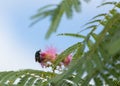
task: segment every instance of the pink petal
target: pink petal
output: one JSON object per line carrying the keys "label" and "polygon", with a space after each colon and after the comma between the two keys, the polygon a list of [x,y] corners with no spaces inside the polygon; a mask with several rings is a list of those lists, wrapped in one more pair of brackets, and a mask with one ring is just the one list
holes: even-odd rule
{"label": "pink petal", "polygon": [[72,55],[67,55],[69,56],[65,58],[63,62],[63,64],[66,66],[70,64],[68,63],[70,63],[72,59]]}

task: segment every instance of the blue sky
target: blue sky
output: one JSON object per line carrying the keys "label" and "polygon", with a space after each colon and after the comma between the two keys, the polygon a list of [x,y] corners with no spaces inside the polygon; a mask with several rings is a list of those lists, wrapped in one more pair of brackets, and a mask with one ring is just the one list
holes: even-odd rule
{"label": "blue sky", "polygon": [[[69,20],[67,20],[65,16],[63,18],[58,29],[57,33],[52,34],[51,38],[47,40],[45,40],[45,34],[49,26],[50,22],[50,20],[49,19],[45,19],[41,21],[34,26],[30,28],[29,26],[32,21],[31,22],[30,17],[36,13],[38,8],[39,8],[48,4],[56,4],[60,2],[62,0],[0,0],[0,45],[0,71],[7,70],[11,70],[26,69],[30,68],[31,69],[41,69],[41,66],[37,63],[34,60],[34,55],[35,51],[39,49],[43,49],[47,46],[51,46],[52,45],[58,48],[58,51],[61,51],[65,49],[71,45],[79,41],[81,39],[74,39],[70,37],[61,37],[55,36],[59,33],[70,32],[74,32],[74,33],[78,32],[82,29],[81,26],[87,22],[90,19],[96,15],[102,12],[107,12],[108,9],[110,9],[110,6],[105,8],[104,7],[100,8],[95,8],[103,1],[101,0],[91,0],[91,2],[87,4],[88,3],[83,2],[82,5],[82,12],[78,14],[79,13],[74,13],[73,19]],[[111,0],[105,0],[108,1],[113,1]],[[85,34],[86,34],[86,32],[82,33]]]}

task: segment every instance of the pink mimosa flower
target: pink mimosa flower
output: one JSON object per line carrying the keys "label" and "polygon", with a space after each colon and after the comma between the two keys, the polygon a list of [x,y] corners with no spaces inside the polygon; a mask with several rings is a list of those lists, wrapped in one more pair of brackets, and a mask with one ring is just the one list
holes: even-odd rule
{"label": "pink mimosa flower", "polygon": [[67,55],[69,56],[65,58],[63,62],[63,64],[66,66],[70,64],[68,63],[70,63],[72,59],[72,55],[70,54],[71,55]]}
{"label": "pink mimosa flower", "polygon": [[[56,48],[55,48],[51,46],[52,47],[47,47],[45,51],[37,51],[36,55],[35,53],[36,58],[36,62],[37,60],[41,65],[43,67],[51,67],[49,66],[54,65],[54,63],[57,57],[57,52]],[[59,66],[61,67],[63,63],[64,66],[68,66],[70,63],[72,59],[72,55],[71,54],[69,55],[61,62],[60,62]]]}
{"label": "pink mimosa flower", "polygon": [[56,52],[56,48],[52,47],[48,47],[44,52],[41,52],[40,57],[46,60],[47,61],[55,61],[57,53]]}

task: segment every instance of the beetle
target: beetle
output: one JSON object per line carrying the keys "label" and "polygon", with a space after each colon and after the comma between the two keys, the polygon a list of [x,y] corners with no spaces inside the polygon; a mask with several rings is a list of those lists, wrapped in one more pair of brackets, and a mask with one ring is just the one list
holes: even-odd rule
{"label": "beetle", "polygon": [[41,63],[42,60],[40,55],[41,51],[42,50],[39,50],[35,52],[35,61]]}

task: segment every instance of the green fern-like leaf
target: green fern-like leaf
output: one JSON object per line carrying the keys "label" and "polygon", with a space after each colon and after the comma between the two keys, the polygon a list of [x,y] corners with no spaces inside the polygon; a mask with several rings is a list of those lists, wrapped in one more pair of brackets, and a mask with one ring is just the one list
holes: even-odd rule
{"label": "green fern-like leaf", "polygon": [[[57,29],[59,25],[63,15],[66,14],[66,16],[68,19],[72,18],[73,14],[73,12],[80,12],[81,10],[81,1],[79,0],[62,0],[62,2],[60,4],[56,5],[48,5],[39,9],[37,14],[31,17],[32,20],[33,18],[34,22],[32,22],[30,26],[34,25],[35,24],[41,20],[42,19],[50,16],[51,18],[51,23],[49,28],[46,34],[45,38],[49,38],[52,33],[57,31]],[[87,2],[91,0],[83,0]]]}
{"label": "green fern-like leaf", "polygon": [[[53,73],[47,72],[36,70],[27,69],[25,70],[16,71],[12,71],[6,72],[7,71],[3,72],[0,72],[0,77],[1,75],[0,81],[0,85],[3,86],[34,86],[32,85],[39,86],[39,85],[41,84],[39,83],[44,84],[40,86],[44,86],[48,84],[49,84],[48,79],[49,78],[51,78],[57,74]],[[48,83],[43,82],[45,81]]]}
{"label": "green fern-like leaf", "polygon": [[81,43],[77,43],[75,44],[64,51],[59,55],[58,56],[55,63],[54,62],[55,66],[55,67],[64,59],[70,54],[75,52],[78,46],[82,44]]}
{"label": "green fern-like leaf", "polygon": [[83,38],[84,40],[85,36],[79,34],[69,33],[61,33],[63,34],[58,34],[58,36],[69,36],[77,38]]}
{"label": "green fern-like leaf", "polygon": [[[100,24],[96,25],[95,29],[98,29],[99,25],[101,25],[103,26],[102,31],[98,34],[95,33],[93,29],[84,39],[83,43],[84,45],[89,47],[89,50],[86,52],[82,53],[82,55],[78,54],[81,52],[77,52],[75,53],[75,57],[73,57],[73,59],[76,57],[80,57],[82,58],[77,58],[77,60],[73,60],[68,68],[68,70],[63,72],[63,73],[53,79],[52,83],[57,85],[59,86],[66,82],[62,79],[66,79],[71,80],[77,84],[79,84],[82,86],[87,86],[93,78],[97,80],[94,80],[96,85],[106,85],[104,84],[108,85],[113,86],[113,82],[112,82],[110,77],[112,76],[113,77],[116,79],[118,79],[120,78],[118,73],[120,70],[119,68],[113,70],[117,70],[116,72],[112,70],[111,69],[111,63],[113,64],[112,67],[116,68],[116,61],[112,60],[116,58],[113,57],[120,52],[119,50],[120,48],[118,44],[119,44],[119,36],[118,34],[120,29],[117,28],[120,28],[119,15],[119,14],[120,13],[116,12],[110,16],[111,12],[108,12],[110,13],[103,15],[104,19],[99,21],[103,21],[104,23],[103,25],[101,22],[97,22]],[[94,44],[90,38],[91,35],[94,38],[95,42]],[[75,72],[74,78],[70,78],[68,77],[72,77],[72,73],[73,75]],[[78,82],[83,78],[84,79],[82,82]],[[89,26],[89,28],[93,28],[95,26]],[[84,78],[83,76],[85,72],[86,74],[86,76]],[[117,57],[117,61],[119,62],[120,61]],[[106,17],[108,14],[109,18],[106,18]],[[112,49],[116,47],[114,46],[118,47],[116,49]],[[111,50],[111,49],[115,51],[113,52]],[[105,84],[103,83],[101,82],[105,82]],[[117,66],[119,64],[118,62]],[[92,24],[91,22],[90,25]],[[112,53],[110,53],[111,51]],[[118,56],[119,58],[119,55]]]}
{"label": "green fern-like leaf", "polygon": [[103,3],[99,6],[97,7],[101,7],[105,5],[113,5],[113,6],[118,2],[106,2],[104,3]]}

